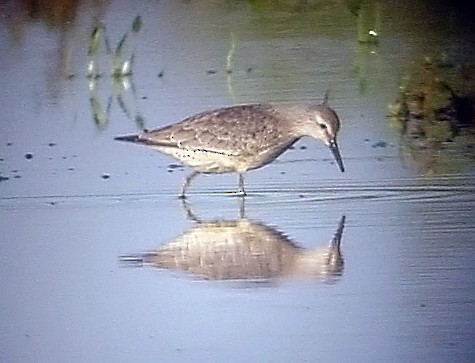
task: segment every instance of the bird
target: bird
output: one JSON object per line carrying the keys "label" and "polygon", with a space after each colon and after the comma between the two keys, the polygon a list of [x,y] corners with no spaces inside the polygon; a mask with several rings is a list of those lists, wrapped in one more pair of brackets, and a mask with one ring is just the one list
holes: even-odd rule
{"label": "bird", "polygon": [[306,103],[284,104],[260,103],[236,105],[205,111],[188,117],[177,123],[152,130],[144,130],[138,134],[114,137],[115,140],[145,145],[174,158],[193,170],[185,179],[179,197],[184,199],[193,179],[200,174],[230,173],[234,172],[238,174],[238,188],[236,193],[239,197],[247,195],[244,186],[244,175],[247,171],[260,168],[272,162],[305,135],[321,141],[329,148],[341,172],[345,171],[337,140],[337,135],[340,129],[340,120],[335,110],[327,105],[327,96],[322,103]]}

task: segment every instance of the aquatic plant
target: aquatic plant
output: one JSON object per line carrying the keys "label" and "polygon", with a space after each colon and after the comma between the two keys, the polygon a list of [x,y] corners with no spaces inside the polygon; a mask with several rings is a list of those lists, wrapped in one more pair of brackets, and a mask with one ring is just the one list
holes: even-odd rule
{"label": "aquatic plant", "polygon": [[88,50],[87,57],[87,67],[86,76],[89,78],[95,78],[99,77],[98,66],[98,51],[100,48],[100,42],[104,33],[104,24],[100,23],[93,27],[93,29],[89,38]]}
{"label": "aquatic plant", "polygon": [[[141,16],[137,16],[133,22],[130,30],[126,32],[118,43],[114,51],[112,51],[108,46],[108,54],[110,55],[112,63],[111,67],[112,69],[112,77],[121,77],[133,74],[132,73],[132,68],[135,56],[135,38],[140,31],[142,26]],[[131,43],[133,47],[130,46]],[[128,41],[128,39],[132,39]]]}
{"label": "aquatic plant", "polygon": [[357,26],[358,42],[366,44],[375,44],[379,43],[379,36],[381,25],[381,7],[379,1],[369,0],[364,1],[358,1],[354,8],[350,8],[353,14],[357,16]]}
{"label": "aquatic plant", "polygon": [[[115,99],[120,108],[129,119],[133,119],[141,130],[144,126],[144,119],[139,113],[136,106],[137,102],[135,91],[131,77],[133,72],[133,68],[135,57],[136,38],[142,27],[142,21],[140,16],[137,16],[132,23],[131,27],[120,39],[114,48],[112,45],[106,32],[106,27],[104,23],[100,22],[94,26],[89,37],[87,59],[87,65],[86,76],[89,80],[90,103],[93,119],[98,128],[103,129],[108,125],[110,112],[113,101]],[[104,75],[99,70],[99,62],[101,59],[101,46],[104,40],[105,52],[110,65],[110,70],[105,74],[109,75],[112,80],[112,90],[109,94],[105,107],[100,100],[99,93],[99,81]],[[122,95],[124,91],[131,90],[132,96],[131,103]],[[134,114],[130,110],[129,103],[134,106]]]}
{"label": "aquatic plant", "polygon": [[132,23],[130,30],[123,35],[113,50],[108,36],[107,35],[105,25],[101,22],[93,27],[89,38],[88,49],[87,67],[86,76],[89,78],[99,78],[101,75],[98,70],[99,53],[100,49],[101,39],[104,39],[105,46],[107,55],[111,65],[110,74],[112,77],[119,78],[131,75],[133,71],[132,69],[135,57],[135,40],[142,27],[142,21],[140,16],[137,16]]}
{"label": "aquatic plant", "polygon": [[467,157],[473,161],[473,151],[475,144],[475,81],[472,65],[457,65],[449,59],[448,55],[444,53],[437,58],[425,57],[423,61],[412,65],[412,69],[402,77],[397,98],[395,102],[388,105],[390,121],[392,126],[398,130],[403,138],[403,148],[417,159],[432,170],[439,166],[442,160]]}
{"label": "aquatic plant", "polygon": [[464,74],[464,68],[453,65],[445,60],[446,56],[442,56],[439,61],[427,56],[422,63],[413,65],[414,69],[406,74],[402,79],[399,86],[399,93],[396,101],[388,106],[391,118],[400,125],[400,129],[404,134],[426,138],[430,142],[445,142],[456,136],[464,128],[475,125],[475,107],[475,79],[471,79]]}

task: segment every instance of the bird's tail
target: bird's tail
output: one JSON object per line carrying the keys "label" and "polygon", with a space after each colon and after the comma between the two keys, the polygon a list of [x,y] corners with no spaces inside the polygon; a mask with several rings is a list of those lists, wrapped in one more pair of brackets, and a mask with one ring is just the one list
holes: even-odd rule
{"label": "bird's tail", "polygon": [[146,252],[144,253],[138,253],[127,255],[123,255],[119,257],[119,261],[122,267],[142,267],[145,265],[153,263],[154,259],[158,255],[157,252]]}
{"label": "bird's tail", "polygon": [[114,137],[114,140],[121,141],[129,142],[140,143],[141,141],[139,135],[125,135],[127,136],[122,136]]}

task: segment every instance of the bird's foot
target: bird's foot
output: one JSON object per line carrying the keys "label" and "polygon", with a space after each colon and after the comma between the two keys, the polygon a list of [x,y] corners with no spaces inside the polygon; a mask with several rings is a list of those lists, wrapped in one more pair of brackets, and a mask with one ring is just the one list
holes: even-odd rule
{"label": "bird's foot", "polygon": [[247,196],[247,193],[243,190],[238,190],[233,194],[239,197],[243,197]]}

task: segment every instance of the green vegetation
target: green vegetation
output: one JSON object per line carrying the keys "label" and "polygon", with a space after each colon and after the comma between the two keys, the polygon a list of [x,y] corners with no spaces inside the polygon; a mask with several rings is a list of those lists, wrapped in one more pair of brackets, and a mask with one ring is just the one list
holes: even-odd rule
{"label": "green vegetation", "polygon": [[442,54],[438,59],[427,57],[420,63],[414,64],[411,70],[402,78],[397,99],[394,103],[388,105],[390,118],[392,126],[399,130],[404,140],[404,148],[412,155],[420,160],[430,160],[431,168],[439,164],[433,160],[445,160],[444,164],[451,165],[446,160],[460,159],[466,156],[469,160],[474,161],[473,152],[475,144],[475,74],[473,65],[457,65],[450,61],[446,54]]}
{"label": "green vegetation", "polygon": [[[90,104],[93,120],[99,129],[105,129],[108,123],[111,107],[114,99],[120,108],[129,119],[133,119],[139,128],[143,129],[145,121],[137,109],[137,101],[135,91],[132,80],[133,67],[135,56],[135,50],[136,38],[142,27],[142,21],[140,16],[136,16],[129,30],[120,39],[115,47],[112,47],[110,40],[106,33],[106,27],[103,23],[99,23],[92,29],[88,44],[88,52],[86,76],[89,80]],[[112,81],[112,89],[104,107],[99,92],[100,85],[99,80],[104,78],[104,75],[108,75]],[[101,58],[101,43],[103,39],[105,46],[105,52],[111,68],[104,74],[99,72],[99,66]],[[132,98],[127,100],[125,97],[128,90],[131,90]],[[129,105],[133,106],[134,112],[131,112]]]}
{"label": "green vegetation", "polygon": [[135,55],[135,39],[142,27],[142,21],[140,16],[137,16],[134,20],[129,31],[124,34],[113,50],[106,32],[106,28],[104,24],[100,23],[94,27],[89,38],[88,51],[87,71],[86,76],[89,78],[100,78],[101,76],[98,70],[99,53],[100,49],[101,39],[104,39],[107,55],[111,64],[110,75],[115,78],[120,78],[132,75],[132,68]]}

